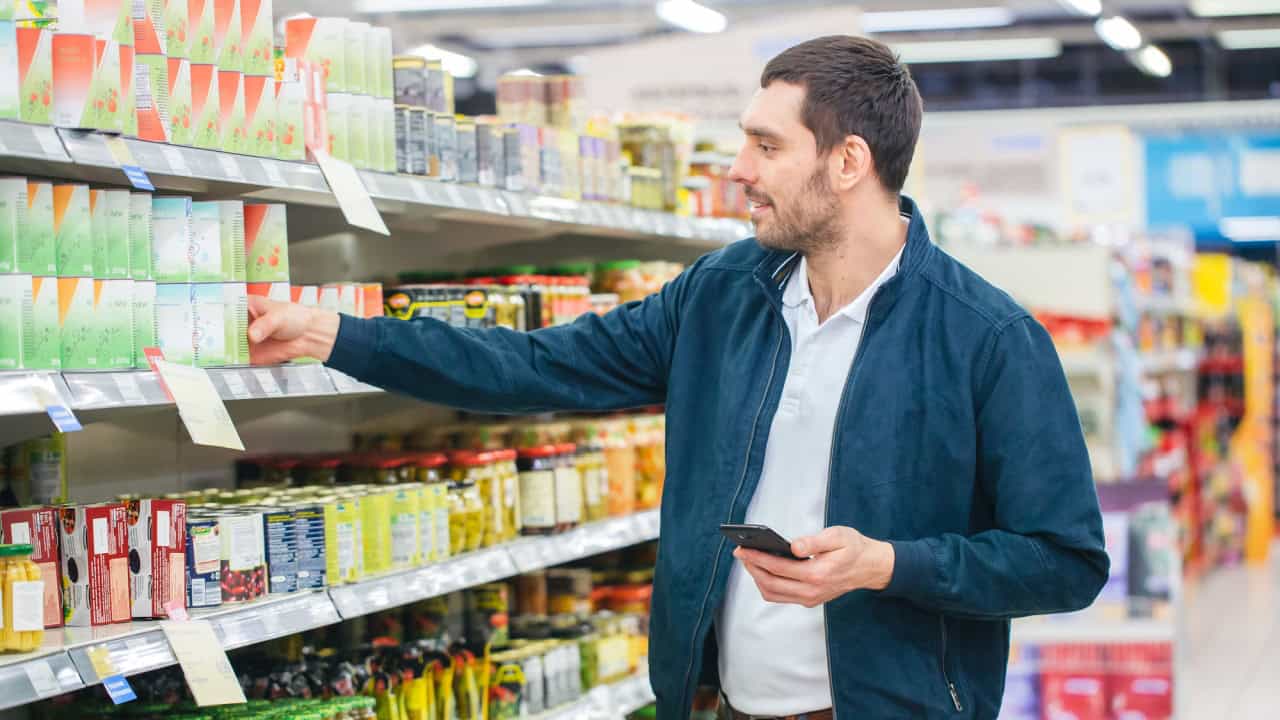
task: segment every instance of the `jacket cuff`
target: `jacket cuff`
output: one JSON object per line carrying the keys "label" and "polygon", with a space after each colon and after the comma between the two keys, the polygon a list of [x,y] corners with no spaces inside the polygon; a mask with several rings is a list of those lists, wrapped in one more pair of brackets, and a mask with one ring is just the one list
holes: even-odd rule
{"label": "jacket cuff", "polygon": [[930,595],[937,575],[934,555],[926,540],[914,540],[912,541],[889,541],[895,552],[893,574],[888,585],[883,592],[885,595],[907,598],[921,598]]}
{"label": "jacket cuff", "polygon": [[369,382],[368,371],[372,359],[377,352],[378,328],[374,319],[358,318],[343,314],[339,314],[340,324],[335,342],[326,365],[363,382]]}

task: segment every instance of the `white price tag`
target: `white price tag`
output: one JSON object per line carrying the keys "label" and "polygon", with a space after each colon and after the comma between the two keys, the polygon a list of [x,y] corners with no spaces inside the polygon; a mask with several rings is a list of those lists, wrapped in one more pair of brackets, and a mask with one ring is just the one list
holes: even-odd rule
{"label": "white price tag", "polygon": [[408,183],[415,198],[418,202],[427,203],[429,199],[426,188],[423,182],[415,180],[410,180]]}
{"label": "white price tag", "polygon": [[162,152],[172,174],[190,176],[193,174],[190,168],[186,162],[185,156],[181,150],[175,147],[164,144],[161,148]]}
{"label": "white price tag", "polygon": [[262,389],[263,393],[268,396],[276,397],[284,394],[280,386],[270,371],[266,369],[258,369],[252,371]]}
{"label": "white price tag", "polygon": [[146,402],[145,397],[140,387],[136,376],[129,373],[117,373],[112,375],[113,380],[121,395],[124,404],[129,405],[140,405]]}
{"label": "white price tag", "polygon": [[260,162],[263,170],[271,185],[279,187],[287,187],[288,184],[276,161],[262,160]]}
{"label": "white price tag", "polygon": [[[51,129],[36,129],[34,135],[44,154],[61,158],[64,154],[64,148],[56,132]],[[4,144],[0,142],[0,147]]]}
{"label": "white price tag", "polygon": [[223,374],[223,378],[227,388],[233,399],[246,399],[252,396],[246,384],[238,371],[231,371]]}
{"label": "white price tag", "polygon": [[217,156],[219,164],[222,169],[224,176],[228,179],[243,182],[245,178],[241,170],[240,164],[236,158],[230,155],[218,153]]}
{"label": "white price tag", "polygon": [[37,660],[23,665],[23,669],[29,680],[37,697],[44,698],[59,694],[61,690],[60,686],[52,669],[46,660]]}
{"label": "white price tag", "polygon": [[315,374],[308,369],[298,372],[297,376],[304,390],[307,394],[319,394],[323,393],[323,388]]}

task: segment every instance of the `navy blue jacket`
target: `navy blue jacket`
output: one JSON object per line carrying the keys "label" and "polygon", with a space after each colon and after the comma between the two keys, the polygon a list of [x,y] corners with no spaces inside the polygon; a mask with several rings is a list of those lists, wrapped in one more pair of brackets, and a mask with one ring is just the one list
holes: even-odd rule
{"label": "navy blue jacket", "polygon": [[[843,390],[834,433],[825,524],[849,526],[895,546],[895,570],[886,591],[854,591],[825,604],[828,653],[837,717],[849,720],[892,718],[995,718],[1001,701],[1012,617],[1081,609],[1092,602],[1108,575],[1099,510],[1082,432],[1058,357],[1048,334],[1023,308],[932,244],[918,209],[904,197],[901,209],[911,220],[898,274],[879,289],[870,304],[864,336],[847,378],[830,378],[832,392]],[[686,719],[697,683],[713,678],[716,652],[712,627],[733,560],[718,525],[742,520],[761,473],[767,437],[787,373],[791,344],[781,310],[781,292],[799,259],[746,240],[709,253],[655,295],[602,316],[585,316],[571,325],[532,332],[455,329],[435,320],[343,319],[329,365],[366,382],[433,402],[476,411],[511,413],[617,409],[665,403],[667,417],[667,476],[661,510],[661,538],[652,605],[650,657],[651,678],[662,720]]]}

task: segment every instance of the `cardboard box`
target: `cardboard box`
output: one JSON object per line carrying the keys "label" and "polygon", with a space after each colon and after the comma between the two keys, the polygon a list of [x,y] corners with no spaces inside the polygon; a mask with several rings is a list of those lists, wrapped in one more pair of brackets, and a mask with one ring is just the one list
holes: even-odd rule
{"label": "cardboard box", "polygon": [[389,546],[391,550],[390,567],[395,570],[414,568],[424,562],[421,544],[420,511],[421,497],[418,485],[406,485],[396,486],[391,498],[391,520],[390,524],[391,542]]}
{"label": "cardboard box", "polygon": [[186,566],[187,608],[215,607],[221,604],[222,600],[220,583],[221,569],[221,543],[219,523],[215,517],[188,517],[186,527]]}
{"label": "cardboard box", "polygon": [[285,57],[299,59],[315,64],[323,70],[324,86],[329,93],[349,91],[346,68],[346,25],[349,21],[345,18],[327,17],[301,17],[285,20]]}
{"label": "cardboard box", "polygon": [[135,56],[135,92],[138,135],[140,139],[155,142],[170,142],[172,120],[170,114],[169,89],[169,58],[161,54],[140,54]]}
{"label": "cardboard box", "polygon": [[241,32],[244,61],[243,71],[248,75],[268,75],[274,72],[273,39],[274,35],[273,24],[273,11],[272,0],[240,0]]}
{"label": "cardboard box", "polygon": [[167,51],[167,38],[164,22],[166,0],[131,0],[131,4],[134,37],[133,46],[137,55],[165,55]]}
{"label": "cardboard box", "polygon": [[129,566],[126,510],[123,504],[111,503],[99,505],[65,507],[60,510],[60,531],[62,570],[65,586],[64,615],[67,626],[101,625],[131,621]]}
{"label": "cardboard box", "polygon": [[58,31],[54,33],[51,43],[52,53],[53,104],[52,123],[59,127],[93,129],[97,121],[93,95],[97,61],[94,36],[90,34],[74,33]]}
{"label": "cardboard box", "polygon": [[11,544],[31,544],[33,548],[31,559],[40,569],[43,583],[43,609],[44,627],[49,628],[61,627],[63,623],[62,582],[61,570],[62,566],[59,548],[59,515],[57,509],[50,507],[28,507],[0,511],[0,530],[3,534],[3,542]]}
{"label": "cardboard box", "polygon": [[61,364],[63,370],[92,370],[100,367],[97,355],[100,339],[95,314],[94,282],[93,278],[59,277],[58,282],[58,312],[60,328]]}
{"label": "cardboard box", "polygon": [[296,516],[292,508],[278,507],[264,511],[262,515],[264,528],[266,570],[269,594],[285,594],[298,591],[298,544]]}
{"label": "cardboard box", "polygon": [[347,125],[348,158],[350,162],[358,168],[365,169],[373,169],[371,149],[374,140],[372,129],[374,122],[374,99],[366,95],[351,95],[348,108]]}
{"label": "cardboard box", "polygon": [[378,98],[374,99],[375,107],[375,117],[381,151],[380,155],[381,163],[380,169],[385,172],[396,172],[396,113],[394,101],[389,98]]}
{"label": "cardboard box", "polygon": [[266,576],[263,513],[257,510],[240,509],[218,515],[222,549],[221,560],[222,603],[242,602],[256,599],[266,594]]}
{"label": "cardboard box", "polygon": [[191,89],[191,114],[194,126],[193,144],[197,147],[217,150],[222,148],[222,131],[220,121],[221,106],[219,98],[219,74],[215,65],[193,63],[189,66]]}
{"label": "cardboard box", "polygon": [[247,292],[247,284],[242,282],[222,283],[223,304],[225,321],[224,328],[224,340],[227,351],[227,365],[249,365],[251,361],[248,334],[249,318]]}
{"label": "cardboard box", "polygon": [[25,177],[0,177],[0,274],[19,272],[21,238],[25,231],[25,218],[27,206],[27,182]]}
{"label": "cardboard box", "polygon": [[244,72],[244,51],[242,41],[242,25],[240,0],[213,0],[214,26],[214,45],[216,53],[215,63],[224,71]]}
{"label": "cardboard box", "polygon": [[146,369],[150,366],[144,352],[148,348],[157,346],[157,328],[156,307],[157,285],[154,281],[144,280],[133,282],[133,343],[132,366],[136,369]]}
{"label": "cardboard box", "polygon": [[[237,364],[239,359],[237,338],[233,336],[238,328],[247,324],[247,298],[244,294],[244,283],[200,283],[193,286],[193,312],[195,327],[195,363],[202,367],[220,367]],[[238,319],[242,313],[245,319]]]}
{"label": "cardboard box", "polygon": [[369,32],[372,28],[368,23],[348,20],[344,27],[344,55],[346,75],[345,93],[372,95],[369,82],[368,54]]}
{"label": "cardboard box", "polygon": [[189,59],[191,28],[189,22],[189,0],[163,0],[163,23],[165,38],[165,54],[171,59]]}
{"label": "cardboard box", "polygon": [[103,230],[106,254],[106,278],[111,279],[127,279],[131,277],[131,244],[129,223],[132,202],[129,190],[104,190],[99,201],[103,203],[103,210],[100,216],[105,223]]}
{"label": "cardboard box", "polygon": [[54,191],[52,182],[27,182],[27,204],[23,234],[19,236],[18,255],[18,271],[35,275],[50,276],[56,275],[58,270],[58,258],[56,238],[54,228]]}
{"label": "cardboard box", "polygon": [[282,60],[274,83],[276,128],[274,154],[279,159],[301,161],[306,159],[306,146],[304,132],[306,127],[305,112],[306,102],[305,79],[299,70],[297,60]]}
{"label": "cardboard box", "polygon": [[188,24],[190,41],[188,45],[188,58],[192,64],[215,64],[217,59],[217,47],[215,43],[214,0],[188,0]]}
{"label": "cardboard box", "polygon": [[372,39],[370,43],[374,70],[377,80],[376,91],[372,93],[378,98],[392,100],[394,105],[393,44],[392,30],[388,27],[375,27],[371,29]]}
{"label": "cardboard box", "polygon": [[[11,71],[0,75],[0,118],[11,119],[18,119],[20,115],[20,83],[18,74]],[[0,63],[9,68],[17,68],[19,54],[16,29],[16,23],[12,20],[0,20]]]}
{"label": "cardboard box", "polygon": [[19,119],[25,122],[48,125],[52,122],[53,96],[52,32],[43,27],[19,27],[16,31],[18,73],[19,77]]}
{"label": "cardboard box", "polygon": [[129,259],[129,275],[134,281],[152,280],[152,211],[153,199],[150,193],[136,192],[129,194],[128,227]]}
{"label": "cardboard box", "polygon": [[247,271],[247,281],[255,283],[289,282],[288,242],[286,214],[286,205],[280,204],[246,203],[244,207],[245,242]]}
{"label": "cardboard box", "polygon": [[96,354],[99,369],[126,369],[134,366],[134,300],[133,281],[129,279],[110,279],[106,280],[94,280],[94,309],[98,347]]}
{"label": "cardboard box", "polygon": [[232,282],[245,280],[244,212],[242,201],[201,201],[192,203],[191,238],[192,282]]}
{"label": "cardboard box", "polygon": [[107,243],[107,235],[108,225],[106,219],[105,189],[89,188],[90,228],[93,248],[92,263],[92,273],[95,278],[106,278],[108,274]]}
{"label": "cardboard box", "polygon": [[366,283],[361,286],[363,291],[363,317],[370,318],[384,316],[384,310],[383,289],[381,283]]}
{"label": "cardboard box", "polygon": [[157,283],[155,302],[155,326],[156,344],[166,361],[184,365],[195,365],[195,323],[193,298],[196,286],[188,283],[177,283],[171,284]]}
{"label": "cardboard box", "polygon": [[292,507],[294,517],[297,560],[297,590],[321,589],[327,585],[327,561],[326,557],[324,509],[322,505],[311,503],[305,503]]}
{"label": "cardboard box", "polygon": [[53,185],[55,243],[58,255],[57,265],[58,275],[69,277],[91,277],[93,273],[94,244],[90,216],[90,193],[87,185],[71,184]]}
{"label": "cardboard box", "polygon": [[328,106],[325,116],[328,127],[328,139],[326,144],[330,155],[335,158],[350,162],[351,158],[350,140],[351,136],[350,123],[353,101],[353,96],[345,93],[335,93],[331,92],[327,94]]}
{"label": "cardboard box", "polygon": [[194,144],[195,133],[192,126],[197,120],[193,117],[192,108],[193,97],[192,92],[191,67],[189,61],[184,58],[175,58],[171,56],[167,58],[168,80],[169,128],[170,143],[189,146]]}
{"label": "cardboard box", "polygon": [[298,286],[297,284],[290,287],[290,301],[308,307],[320,307],[320,290],[319,286],[311,285]]}
{"label": "cardboard box", "polygon": [[22,367],[24,332],[24,311],[30,305],[31,276],[15,274],[0,275],[0,370],[14,370]]}
{"label": "cardboard box", "polygon": [[136,78],[136,56],[134,50],[131,46],[119,45],[120,59],[121,96],[122,100],[119,105],[123,126],[123,134],[128,137],[137,137],[138,131],[137,119]]}
{"label": "cardboard box", "polygon": [[[132,92],[133,84],[133,54],[132,47],[108,40],[94,39],[95,67],[91,88],[92,112],[92,127],[99,130],[126,134],[130,124],[136,129],[135,99]],[[55,87],[55,97],[58,91]]]}
{"label": "cardboard box", "polygon": [[218,69],[219,120],[221,139],[221,147],[222,151],[244,154],[247,146],[246,139],[244,85],[243,73],[236,71],[230,71]]}
{"label": "cardboard box", "polygon": [[275,82],[273,76],[245,75],[243,81],[245,142],[244,153],[260,157],[274,157],[276,141]]}
{"label": "cardboard box", "polygon": [[186,503],[181,500],[155,499],[129,500],[127,507],[132,617],[137,618],[163,618],[169,616],[165,606],[172,600],[181,598],[185,607],[186,537]]}
{"label": "cardboard box", "polygon": [[192,200],[187,197],[168,197],[154,196],[152,200],[152,276],[159,283],[188,283],[192,276]]}
{"label": "cardboard box", "polygon": [[58,0],[58,14],[59,24],[72,31],[92,34],[101,39],[132,46],[134,42],[132,3],[130,0]]}
{"label": "cardboard box", "polygon": [[61,369],[61,336],[59,282],[57,277],[50,276],[33,276],[31,280],[32,288],[32,295],[30,322],[24,327],[23,356],[23,369],[56,370]]}
{"label": "cardboard box", "polygon": [[292,302],[289,283],[282,282],[252,282],[247,284],[247,294],[257,296],[265,297],[271,300],[279,302]]}

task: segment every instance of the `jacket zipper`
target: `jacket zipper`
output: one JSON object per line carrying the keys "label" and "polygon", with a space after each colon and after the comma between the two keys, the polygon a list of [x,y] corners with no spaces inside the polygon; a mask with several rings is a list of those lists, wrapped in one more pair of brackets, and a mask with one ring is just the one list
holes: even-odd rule
{"label": "jacket zipper", "polygon": [[943,680],[955,708],[956,712],[963,712],[963,707],[960,701],[958,692],[954,684],[950,679],[946,667],[946,662],[948,643],[948,634],[945,616],[939,615],[941,642],[940,666]]}
{"label": "jacket zipper", "polygon": [[[758,427],[758,423],[772,386],[777,365],[777,361],[784,339],[790,338],[784,322],[782,330],[772,361],[769,376],[760,405],[754,418],[740,478],[729,508],[730,515],[725,522],[733,522],[733,512],[745,481],[749,465],[749,459]],[[719,562],[727,539],[722,537],[719,543],[712,571],[692,635],[689,661],[684,682],[685,700],[690,700],[685,706],[691,705],[691,699],[687,696],[694,663],[694,651],[710,594],[715,584]]]}

